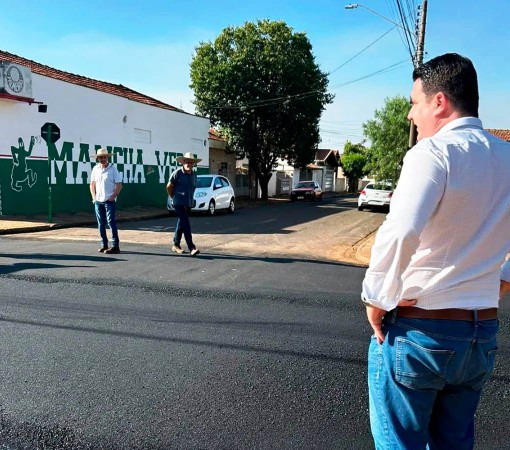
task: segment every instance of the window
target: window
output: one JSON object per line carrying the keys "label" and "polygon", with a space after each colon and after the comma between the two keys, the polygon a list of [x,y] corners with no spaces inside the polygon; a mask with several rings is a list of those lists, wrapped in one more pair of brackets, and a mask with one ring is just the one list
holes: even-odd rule
{"label": "window", "polygon": [[219,177],[220,181],[221,180],[223,187],[229,187],[230,185],[229,181],[225,178],[223,177]]}
{"label": "window", "polygon": [[211,186],[212,182],[212,177],[197,177],[197,188],[206,188]]}
{"label": "window", "polygon": [[222,184],[220,177],[216,177],[214,181],[214,189],[217,189],[223,187]]}

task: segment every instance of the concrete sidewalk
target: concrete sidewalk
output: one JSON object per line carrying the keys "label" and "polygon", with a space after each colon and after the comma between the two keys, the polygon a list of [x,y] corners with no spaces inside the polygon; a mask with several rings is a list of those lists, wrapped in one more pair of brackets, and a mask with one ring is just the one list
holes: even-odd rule
{"label": "concrete sidewalk", "polygon": [[[0,235],[6,235],[22,233],[26,233],[56,229],[85,226],[96,225],[96,219],[92,205],[91,210],[87,212],[65,213],[54,214],[50,223],[47,215],[19,216],[0,216]],[[116,216],[117,222],[126,222],[156,218],[163,217],[167,217],[169,213],[164,206],[160,207],[147,207],[135,206],[117,210]],[[263,205],[276,204],[289,199],[273,198],[266,200],[261,200],[238,198],[236,201],[236,209],[249,208],[257,207]]]}

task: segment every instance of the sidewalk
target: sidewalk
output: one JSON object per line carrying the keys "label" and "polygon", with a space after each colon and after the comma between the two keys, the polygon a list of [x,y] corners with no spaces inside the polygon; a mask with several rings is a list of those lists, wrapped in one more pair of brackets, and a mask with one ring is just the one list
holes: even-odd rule
{"label": "sidewalk", "polygon": [[[53,215],[51,223],[48,220],[48,216],[43,214],[30,216],[1,216],[0,223],[0,235],[26,233],[73,227],[96,225],[96,217],[91,207],[91,212],[61,213]],[[116,216],[117,222],[125,222],[149,219],[163,217],[167,217],[169,213],[164,206],[160,207],[147,207],[135,206],[117,210]],[[287,199],[277,198],[272,198],[265,201],[245,198],[238,198],[236,201],[236,209],[257,207],[266,204],[276,204],[282,201],[288,201]]]}

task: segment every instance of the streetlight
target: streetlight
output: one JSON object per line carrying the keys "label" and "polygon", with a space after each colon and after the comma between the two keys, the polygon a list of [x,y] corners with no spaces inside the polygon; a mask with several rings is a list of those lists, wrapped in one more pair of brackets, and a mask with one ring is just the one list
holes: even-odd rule
{"label": "streetlight", "polygon": [[362,4],[356,4],[351,4],[345,5],[345,9],[352,10],[352,9],[356,9],[360,7],[364,8],[376,15],[398,27],[399,27],[405,31],[405,29],[401,24],[390,19],[381,14],[374,10]]}
{"label": "streetlight", "polygon": [[[417,43],[416,51],[414,57],[412,54],[413,63],[414,67],[418,67],[423,63],[425,35],[426,19],[428,0],[422,0],[421,16],[420,18]],[[400,24],[386,17],[374,10],[362,4],[349,4],[345,5],[345,9],[355,9],[359,7],[363,7],[374,14],[395,25],[407,32],[407,30]],[[411,119],[411,121],[409,140],[409,148],[413,147],[416,143],[417,133],[416,127]]]}

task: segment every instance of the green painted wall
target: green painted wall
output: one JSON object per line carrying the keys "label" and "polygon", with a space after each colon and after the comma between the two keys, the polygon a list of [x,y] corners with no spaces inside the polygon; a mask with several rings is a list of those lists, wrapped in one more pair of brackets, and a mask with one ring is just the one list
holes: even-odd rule
{"label": "green painted wall", "polygon": [[[21,142],[11,148],[12,159],[4,156],[0,160],[0,215],[18,215],[55,214],[69,212],[90,211],[92,207],[88,181],[95,162],[89,155],[96,151],[87,144],[80,144],[78,150],[71,142],[62,142],[60,146],[51,143],[47,144],[48,152],[48,160],[41,156],[31,157],[32,137],[28,151]],[[152,206],[164,208],[166,204],[166,183],[171,173],[176,167],[175,158],[182,153],[152,151],[151,153],[138,149],[115,147],[106,147],[114,154],[113,161],[119,171],[124,173],[123,188],[118,198],[118,209],[133,206]],[[209,173],[209,168],[201,167],[196,170],[198,174]]]}

